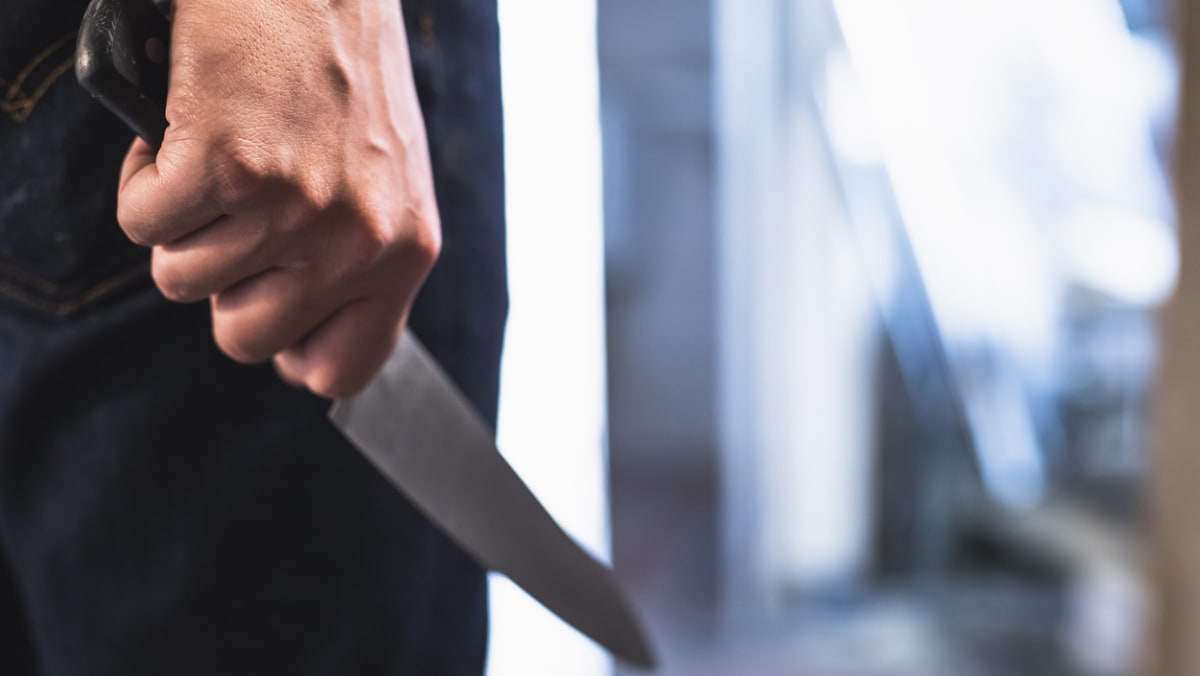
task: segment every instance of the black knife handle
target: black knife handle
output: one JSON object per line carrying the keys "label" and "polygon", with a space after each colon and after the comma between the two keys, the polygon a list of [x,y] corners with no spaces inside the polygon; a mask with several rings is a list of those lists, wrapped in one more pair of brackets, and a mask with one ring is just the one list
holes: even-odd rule
{"label": "black knife handle", "polygon": [[78,37],[75,68],[78,81],[93,97],[115,114],[155,149],[160,147],[166,130],[165,105],[167,95],[170,24],[151,0],[92,0],[84,13]]}

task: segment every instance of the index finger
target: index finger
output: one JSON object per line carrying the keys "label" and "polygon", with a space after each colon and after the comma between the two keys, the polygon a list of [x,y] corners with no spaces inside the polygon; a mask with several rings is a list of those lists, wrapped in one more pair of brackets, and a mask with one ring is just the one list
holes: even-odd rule
{"label": "index finger", "polygon": [[162,150],[156,151],[140,137],[132,143],[123,163],[118,191],[118,221],[128,237],[133,241],[144,246],[153,246],[170,242],[192,233],[224,215],[218,206],[209,196],[209,189],[204,180],[206,173],[200,165],[202,154],[187,152],[187,145],[165,143]]}

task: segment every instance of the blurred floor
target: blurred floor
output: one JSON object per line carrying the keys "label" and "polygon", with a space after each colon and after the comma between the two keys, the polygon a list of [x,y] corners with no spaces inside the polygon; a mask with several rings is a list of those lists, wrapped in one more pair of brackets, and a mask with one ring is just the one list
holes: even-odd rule
{"label": "blurred floor", "polygon": [[[612,477],[615,568],[646,617],[660,652],[662,676],[1069,676],[1087,673],[1072,665],[1061,630],[1070,600],[1056,591],[1062,585],[1006,572],[982,570],[934,581],[829,592],[818,598],[796,599],[788,608],[758,622],[741,622],[737,627],[723,623],[716,607],[714,487],[704,479],[620,472]],[[632,676],[637,671],[617,669],[620,676]]]}

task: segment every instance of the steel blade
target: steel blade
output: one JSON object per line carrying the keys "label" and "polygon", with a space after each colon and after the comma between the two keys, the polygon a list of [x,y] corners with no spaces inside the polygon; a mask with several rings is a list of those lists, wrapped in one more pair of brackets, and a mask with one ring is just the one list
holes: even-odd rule
{"label": "steel blade", "polygon": [[617,656],[636,666],[652,668],[655,660],[639,622],[609,568],[592,557],[561,529],[496,448],[491,431],[410,331],[405,333],[380,375],[357,397],[334,404],[329,417],[378,469],[456,543],[484,567],[502,573],[556,615]]}

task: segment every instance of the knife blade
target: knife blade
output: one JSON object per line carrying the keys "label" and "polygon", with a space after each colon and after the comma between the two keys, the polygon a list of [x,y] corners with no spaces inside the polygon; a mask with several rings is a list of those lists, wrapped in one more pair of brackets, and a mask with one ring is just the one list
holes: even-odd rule
{"label": "knife blade", "polygon": [[[504,574],[549,610],[618,657],[635,666],[652,669],[656,661],[641,624],[609,568],[591,556],[558,525],[495,447],[491,430],[410,331],[405,331],[378,377],[358,396],[334,403],[328,416],[344,435],[404,495],[484,568]],[[84,14],[77,45],[76,74],[80,84],[152,146],[160,147],[167,125],[165,114],[171,25],[150,0],[92,0]]]}

